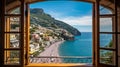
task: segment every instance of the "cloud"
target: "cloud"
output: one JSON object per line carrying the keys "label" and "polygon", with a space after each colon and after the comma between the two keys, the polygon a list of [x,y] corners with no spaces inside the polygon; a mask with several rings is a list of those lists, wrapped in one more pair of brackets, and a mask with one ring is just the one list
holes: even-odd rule
{"label": "cloud", "polygon": [[101,18],[100,21],[100,25],[106,26],[105,25],[109,26],[112,25],[112,18]]}
{"label": "cloud", "polygon": [[56,18],[60,18],[64,16],[64,14],[59,12],[59,13],[55,11],[51,11],[51,10],[47,12],[49,12],[48,15],[49,13],[52,17]]}
{"label": "cloud", "polygon": [[65,22],[71,25],[92,25],[92,16],[88,16],[78,17],[73,16],[69,16],[67,17],[59,18],[55,18],[57,19]]}
{"label": "cloud", "polygon": [[100,31],[103,32],[112,32],[112,18],[101,18],[100,21]]}
{"label": "cloud", "polygon": [[49,14],[56,19],[64,22],[71,25],[92,25],[92,16],[68,16],[63,13],[58,12],[60,13],[53,11],[49,11]]}

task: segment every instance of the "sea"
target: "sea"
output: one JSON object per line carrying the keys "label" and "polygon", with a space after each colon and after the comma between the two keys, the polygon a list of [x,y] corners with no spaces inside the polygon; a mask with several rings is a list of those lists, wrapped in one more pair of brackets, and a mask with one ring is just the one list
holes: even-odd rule
{"label": "sea", "polygon": [[[77,36],[75,36],[75,40],[70,41],[66,41],[62,43],[59,47],[59,54],[60,56],[71,57],[71,56],[74,57],[86,57],[84,56],[88,57],[92,57],[92,32],[81,32],[81,35]],[[62,62],[67,63],[92,63],[92,59],[80,59],[79,61],[79,58],[73,59],[75,58],[70,59],[72,58],[66,58],[68,59],[64,58],[63,57]]]}
{"label": "sea", "polygon": [[[71,41],[66,41],[64,42],[60,45],[58,51],[59,49],[59,55],[62,56],[67,56],[82,57],[92,57],[92,50],[93,46],[92,48],[92,32],[81,32],[81,35],[77,36],[75,36],[75,40]],[[112,35],[108,34],[101,34],[100,37],[100,46],[103,47],[107,45],[108,45],[112,38]],[[91,58],[85,59],[81,59],[83,60],[79,59],[81,60],[75,59],[70,59],[72,60],[68,59],[64,59],[66,58],[62,59],[63,62],[68,63],[90,63],[91,65],[92,61],[92,58],[90,59]]]}
{"label": "sea", "polygon": [[70,41],[66,41],[62,43],[59,47],[59,54],[62,56],[92,56],[92,32],[81,32],[81,35],[77,36],[75,36],[75,40]]}

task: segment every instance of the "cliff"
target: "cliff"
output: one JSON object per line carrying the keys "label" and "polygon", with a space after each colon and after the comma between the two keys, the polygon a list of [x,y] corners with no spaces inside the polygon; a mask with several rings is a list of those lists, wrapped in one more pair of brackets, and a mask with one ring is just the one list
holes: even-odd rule
{"label": "cliff", "polygon": [[56,18],[51,17],[51,15],[45,13],[43,9],[37,8],[33,8],[35,9],[30,9],[31,17],[30,16],[31,20],[31,24],[38,24],[43,27],[54,29],[58,29],[61,28],[66,30],[73,35],[80,35],[80,33],[77,29],[66,23],[62,21],[58,20],[54,19]]}

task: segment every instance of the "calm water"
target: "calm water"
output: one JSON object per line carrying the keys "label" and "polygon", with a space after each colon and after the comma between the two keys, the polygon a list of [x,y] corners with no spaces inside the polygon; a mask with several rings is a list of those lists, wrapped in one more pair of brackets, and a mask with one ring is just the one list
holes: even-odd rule
{"label": "calm water", "polygon": [[59,46],[59,54],[62,56],[92,56],[92,33],[90,32],[82,32],[80,36],[76,36],[74,41],[66,41]]}
{"label": "calm water", "polygon": [[[81,35],[79,36],[75,36],[75,40],[73,41],[66,41],[59,46],[59,52],[60,56],[91,56],[92,58],[92,32],[81,32]],[[100,37],[100,43],[101,47],[103,47],[107,45],[108,45],[112,38],[112,35],[106,34],[101,34]],[[90,63],[93,61],[91,60],[89,63]]]}

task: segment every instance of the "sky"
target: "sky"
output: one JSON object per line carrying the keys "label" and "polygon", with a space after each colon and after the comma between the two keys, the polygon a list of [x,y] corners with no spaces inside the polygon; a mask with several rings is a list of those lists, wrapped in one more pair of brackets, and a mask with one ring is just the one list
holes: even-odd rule
{"label": "sky", "polygon": [[[83,26],[81,27],[85,29],[79,30],[85,32],[85,31],[89,32],[92,31],[92,4],[90,3],[84,2],[70,1],[57,1],[53,0],[55,1],[47,1],[34,3],[30,5],[30,8],[41,8],[43,9],[45,13],[49,14],[53,17],[58,20],[60,20],[71,25],[75,27],[75,26]],[[85,27],[88,26],[90,27]],[[77,28],[79,27],[76,27]]]}

